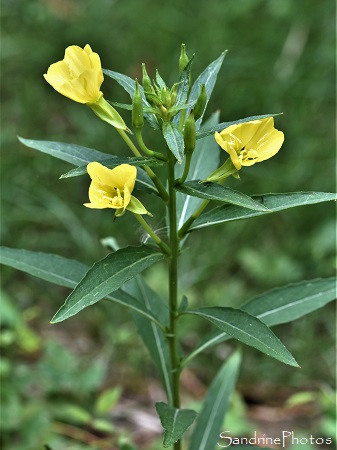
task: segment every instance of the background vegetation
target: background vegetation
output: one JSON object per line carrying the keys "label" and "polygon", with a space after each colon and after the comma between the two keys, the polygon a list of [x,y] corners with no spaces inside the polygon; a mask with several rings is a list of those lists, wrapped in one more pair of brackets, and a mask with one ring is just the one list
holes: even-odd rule
{"label": "background vegetation", "polygon": [[[197,53],[192,70],[196,76],[224,50],[228,52],[206,115],[220,109],[222,122],[259,114],[284,112],[276,120],[276,126],[284,131],[286,139],[280,154],[264,164],[242,171],[241,180],[230,180],[230,186],[247,193],[335,190],[334,155],[335,119],[335,6],[332,0],[321,3],[314,0],[193,0],[162,2],[151,0],[81,0],[4,0],[2,6],[2,245],[60,254],[91,263],[108,251],[99,241],[112,236],[120,246],[139,243],[143,235],[128,214],[113,225],[110,212],[85,210],[81,204],[87,200],[87,177],[59,180],[59,176],[70,169],[70,165],[21,146],[16,136],[69,142],[116,154],[125,154],[126,148],[112,128],[95,118],[90,110],[59,95],[44,80],[42,75],[51,63],[62,59],[65,46],[90,44],[101,56],[103,67],[140,78],[142,61],[152,75],[157,67],[169,85],[177,80],[180,43],[186,43],[188,54]],[[0,367],[3,380],[3,446],[9,450],[35,450],[47,442],[52,450],[103,448],[106,436],[120,442],[131,437],[142,448],[149,448],[159,432],[150,404],[162,396],[155,372],[136,333],[131,317],[118,307],[102,303],[59,325],[48,325],[51,317],[69,292],[4,267],[3,274],[1,343],[4,351]],[[334,254],[335,228],[333,205],[322,204],[214,228],[190,236],[190,251],[183,256],[181,266],[181,286],[193,305],[239,305],[255,294],[285,283],[333,275],[335,266]],[[302,365],[301,370],[286,367],[252,351],[246,352],[242,376],[229,420],[233,430],[241,435],[255,429],[273,433],[294,425],[318,435],[333,435],[333,394],[335,376],[334,305],[275,330]],[[230,349],[224,344],[194,361],[184,378],[184,398],[187,405],[200,400],[206,387]],[[186,349],[191,348],[208,328],[195,320],[186,321]],[[121,102],[128,100],[117,84],[106,77],[103,87],[106,98]],[[164,267],[147,272],[149,283],[163,293],[166,289]],[[285,403],[294,393],[310,392],[294,400],[295,406],[288,410]],[[158,211],[153,223],[158,229],[165,226]],[[148,139],[160,146],[156,132],[149,132]],[[144,197],[143,204],[153,204],[153,199]],[[265,420],[276,414],[274,422]],[[123,111],[126,122],[131,118]]]}

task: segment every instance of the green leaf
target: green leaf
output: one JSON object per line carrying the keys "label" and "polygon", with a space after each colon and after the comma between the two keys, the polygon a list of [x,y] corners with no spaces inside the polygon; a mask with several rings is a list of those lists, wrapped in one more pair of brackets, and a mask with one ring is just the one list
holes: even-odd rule
{"label": "green leaf", "polygon": [[158,70],[156,70],[155,80],[157,85],[158,85],[160,89],[164,89],[167,88],[166,84],[162,77],[160,75]]}
{"label": "green leaf", "polygon": [[[189,80],[191,69],[192,63],[194,58],[194,54],[190,59],[188,63],[182,72],[179,79],[179,83],[175,105],[177,106],[185,104],[187,100],[187,97],[189,89]],[[194,105],[196,98],[191,104],[190,106]],[[179,119],[178,118],[177,124],[179,123]]]}
{"label": "green leaf", "polygon": [[[219,71],[222,65],[226,52],[223,52],[218,58],[206,67],[206,68],[199,76],[195,81],[192,87],[188,100],[190,102],[195,102],[199,96],[200,90],[200,85],[205,84],[207,96],[207,102],[205,108],[206,111],[207,104],[213,91],[217,77]],[[203,115],[196,122],[196,129],[199,130],[202,120]],[[190,110],[187,110],[186,117],[188,117]]]}
{"label": "green leaf", "polygon": [[221,123],[209,128],[205,128],[200,131],[196,133],[196,139],[200,139],[210,135],[214,135],[216,131],[220,132],[232,125],[235,125],[255,120],[259,120],[270,117],[274,117],[283,114],[281,113],[278,113],[274,114],[268,114],[262,115],[252,116],[234,121]]}
{"label": "green leaf", "polygon": [[[20,249],[16,249],[4,247],[0,247],[0,263],[12,267],[49,282],[59,285],[72,288],[76,286],[89,269],[89,267],[75,260],[65,258],[58,255],[43,253]],[[135,311],[158,324],[158,319],[138,300],[125,292],[121,290],[116,290],[113,295],[106,296],[107,300],[120,304]]]}
{"label": "green leaf", "polygon": [[[163,164],[164,162],[153,157],[147,156],[142,157],[115,157],[103,160],[101,164],[110,169],[122,164],[128,164],[134,166],[158,166]],[[60,178],[66,178],[83,175],[83,174],[87,174],[87,165],[83,166],[80,166],[60,176]]]}
{"label": "green leaf", "polygon": [[[328,278],[326,279],[318,279],[291,284],[283,287],[279,287],[259,295],[243,305],[241,309],[256,317],[270,327],[276,325],[290,322],[322,307],[336,299],[336,278]],[[185,359],[184,364],[188,361],[207,348],[230,339],[232,337],[219,330],[214,330],[203,338],[198,345],[189,356]]]}
{"label": "green leaf", "polygon": [[[196,179],[204,179],[219,166],[220,153],[219,148],[216,142],[212,137],[209,137],[197,142],[196,147],[193,153],[189,173],[187,180]],[[178,228],[180,228],[183,224],[195,210],[195,209],[199,207],[203,200],[177,192],[177,210]],[[204,126],[214,126],[219,121],[219,113],[215,113],[205,122]],[[175,175],[177,179],[182,176],[183,170],[182,165],[176,165],[175,170]]]}
{"label": "green leaf", "polygon": [[257,296],[242,306],[241,309],[257,317],[267,325],[272,326],[293,321],[307,314],[324,306],[328,303],[336,298],[336,278],[329,278],[325,279],[319,279],[291,284],[287,286],[271,290],[263,294]]}
{"label": "green leaf", "polygon": [[126,247],[108,255],[108,256],[94,264],[88,271],[66,300],[63,306],[57,312],[50,323],[57,323],[66,319],[76,314],[85,308],[92,305],[108,295],[108,294],[117,290],[127,281],[156,262],[161,260],[166,256],[144,245],[139,247]]}
{"label": "green leaf", "polygon": [[195,197],[234,204],[243,207],[258,211],[264,211],[268,212],[268,209],[262,204],[254,200],[250,197],[242,193],[221,185],[212,183],[203,183],[198,180],[191,180],[193,181],[188,181],[181,185],[176,186],[176,190]]}
{"label": "green leaf", "polygon": [[65,258],[57,255],[26,250],[4,247],[0,247],[0,263],[14,268],[52,283],[63,286],[73,288],[82,278],[88,269],[87,266],[75,260]]}
{"label": "green leaf", "polygon": [[95,404],[94,408],[96,413],[104,415],[109,413],[119,400],[121,393],[121,389],[118,385],[117,387],[111,388],[104,391],[100,394]]}
{"label": "green leaf", "polygon": [[253,200],[259,202],[266,207],[270,211],[255,211],[237,206],[232,205],[228,205],[217,207],[203,214],[194,222],[189,230],[190,231],[226,222],[254,217],[279,211],[294,207],[301,206],[335,200],[337,199],[337,194],[321,192],[293,192],[295,193],[273,194],[266,194],[258,196],[252,196]]}
{"label": "green leaf", "polygon": [[192,410],[186,409],[178,409],[171,406],[167,404],[162,402],[155,403],[155,406],[158,414],[164,431],[163,447],[166,448],[172,445],[180,439],[183,435],[187,429],[193,422],[196,416],[196,412]]}
{"label": "green leaf", "polygon": [[84,165],[93,161],[101,161],[107,159],[111,159],[111,155],[89,148],[73,144],[49,141],[26,139],[18,137],[19,141],[26,146],[40,151],[75,165]]}
{"label": "green leaf", "polygon": [[238,351],[229,357],[218,372],[211,385],[206,396],[201,413],[199,415],[192,434],[189,450],[214,450],[219,441],[219,437],[226,412],[227,412],[230,399],[235,387],[241,361],[241,355]]}
{"label": "green leaf", "polygon": [[187,311],[186,314],[194,314],[202,317],[208,320],[231,336],[247,345],[251,346],[268,355],[284,363],[292,366],[299,367],[294,358],[282,343],[268,327],[262,321],[242,310],[226,307],[210,307]]}
{"label": "green leaf", "polygon": [[[57,158],[78,166],[82,166],[61,176],[61,178],[68,178],[66,177],[81,175],[86,173],[86,166],[88,163],[96,161],[102,163],[107,160],[110,160],[112,165],[116,159],[118,166],[118,160],[121,160],[120,157],[115,157],[111,155],[92,149],[72,144],[38,140],[24,139],[19,137],[19,140],[25,145],[48,154]],[[152,193],[157,193],[156,189],[147,174],[142,168],[137,171],[137,185],[141,188]]]}
{"label": "green leaf", "polygon": [[184,155],[184,141],[182,131],[170,122],[164,122],[162,129],[164,138],[170,150],[180,164],[183,161]]}
{"label": "green leaf", "polygon": [[[160,328],[154,323],[150,321],[143,315],[133,313],[132,315],[138,331],[154,362],[161,376],[167,395],[168,400],[172,401],[171,365],[168,344],[166,337]],[[125,284],[123,288],[126,292],[139,300],[144,305],[144,309],[151,312],[164,326],[168,326],[169,322],[169,311],[167,306],[163,301],[160,296],[149,287],[141,276],[137,276]]]}
{"label": "green leaf", "polygon": [[[128,93],[132,99],[134,95],[136,83],[133,79],[123,74],[109,70],[103,69],[103,73],[118,82]],[[144,116],[147,121],[152,128],[156,129],[160,129],[157,118],[154,114],[145,113]],[[144,91],[142,87],[143,86],[139,86],[143,101],[144,106],[150,106],[145,97]]]}

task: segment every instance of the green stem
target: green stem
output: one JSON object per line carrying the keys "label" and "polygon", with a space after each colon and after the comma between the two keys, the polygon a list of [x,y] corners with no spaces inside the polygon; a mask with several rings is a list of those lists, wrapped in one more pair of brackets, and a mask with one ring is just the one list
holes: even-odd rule
{"label": "green stem", "polygon": [[210,200],[204,200],[201,204],[183,225],[178,232],[178,239],[182,239],[187,232],[192,223],[197,219],[206,207],[209,204]]}
{"label": "green stem", "polygon": [[[169,295],[170,317],[170,324],[167,336],[169,344],[170,355],[172,372],[171,371],[173,396],[172,406],[176,408],[180,408],[180,363],[178,349],[177,322],[178,314],[178,267],[179,241],[177,233],[177,221],[176,198],[176,193],[174,188],[175,182],[174,170],[175,160],[173,154],[169,151],[169,172],[168,176],[169,194],[169,203],[168,207],[169,213],[170,244],[171,250],[171,254],[169,264]],[[181,450],[181,442],[180,440],[174,444],[174,450]]]}
{"label": "green stem", "polygon": [[158,152],[148,149],[143,140],[141,129],[135,129],[135,133],[139,146],[144,153],[148,155],[164,161],[167,162],[167,157]]}
{"label": "green stem", "polygon": [[[168,201],[168,194],[165,188],[159,179],[156,175],[149,167],[145,166],[143,167],[146,172],[155,185],[160,195],[166,204]],[[143,156],[141,154],[124,130],[123,130],[116,128],[117,131],[128,146],[131,150],[135,156],[139,157]]]}
{"label": "green stem", "polygon": [[184,183],[188,175],[190,167],[192,157],[192,153],[187,153],[186,156],[185,164],[184,169],[182,176],[182,177],[177,180],[176,179],[175,185]]}
{"label": "green stem", "polygon": [[169,246],[159,238],[159,237],[153,230],[141,215],[137,214],[134,214],[134,215],[144,229],[154,241],[163,251],[165,253],[169,255],[171,255],[171,250]]}

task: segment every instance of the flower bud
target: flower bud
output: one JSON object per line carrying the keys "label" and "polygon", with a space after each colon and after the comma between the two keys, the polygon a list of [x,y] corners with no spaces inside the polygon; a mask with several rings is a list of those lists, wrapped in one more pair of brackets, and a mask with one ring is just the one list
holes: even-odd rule
{"label": "flower bud", "polygon": [[198,120],[203,114],[206,106],[207,100],[207,96],[205,83],[200,86],[200,92],[195,105],[194,110],[194,116],[195,120]]}
{"label": "flower bud", "polygon": [[142,84],[145,92],[149,92],[150,93],[154,92],[152,85],[151,80],[147,73],[146,68],[144,63],[142,63]]}
{"label": "flower bud", "polygon": [[170,90],[166,87],[162,89],[160,95],[162,103],[166,109],[170,108],[171,104],[171,99]]}
{"label": "flower bud", "polygon": [[175,104],[177,96],[179,85],[180,87],[180,83],[175,83],[172,87],[170,92],[171,98],[171,105],[173,106]]}
{"label": "flower bud", "polygon": [[135,129],[140,129],[144,126],[143,109],[143,102],[141,93],[139,87],[138,81],[136,78],[136,83],[135,92],[132,101],[132,124]]}
{"label": "flower bud", "polygon": [[187,65],[189,61],[189,59],[186,53],[185,46],[185,44],[182,44],[181,47],[181,52],[179,60],[179,73],[181,74]]}
{"label": "flower bud", "polygon": [[191,112],[185,123],[184,132],[184,139],[185,151],[187,154],[193,152],[196,144],[196,128],[195,121],[193,113],[193,111],[191,111]]}

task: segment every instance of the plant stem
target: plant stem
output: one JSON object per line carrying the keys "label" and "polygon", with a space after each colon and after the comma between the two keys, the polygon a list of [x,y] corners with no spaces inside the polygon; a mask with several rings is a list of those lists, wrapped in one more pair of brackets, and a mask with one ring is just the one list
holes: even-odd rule
{"label": "plant stem", "polygon": [[167,159],[165,155],[162,155],[162,154],[152,150],[148,149],[143,140],[141,129],[135,129],[135,133],[139,146],[144,153],[148,155],[164,161],[167,162]]}
{"label": "plant stem", "polygon": [[210,200],[204,200],[201,204],[187,220],[183,225],[178,232],[178,239],[182,239],[187,232],[192,223],[198,218],[208,204],[209,204]]}
{"label": "plant stem", "polygon": [[191,152],[186,154],[186,157],[184,169],[182,176],[175,182],[176,185],[184,183],[188,175],[190,167],[192,157],[192,153]]}
{"label": "plant stem", "polygon": [[[174,187],[175,182],[174,171],[175,159],[172,153],[169,151],[169,172],[168,176],[169,194],[169,203],[168,207],[169,211],[169,218],[170,240],[171,254],[169,262],[169,296],[170,318],[170,325],[168,335],[172,373],[171,371],[173,396],[172,406],[176,408],[180,408],[180,364],[178,350],[177,321],[178,315],[178,264],[179,242],[177,231],[176,193]],[[174,444],[174,450],[181,450],[181,442],[180,440]]]}
{"label": "plant stem", "polygon": [[[165,188],[159,179],[156,175],[149,167],[145,166],[144,165],[144,169],[155,185],[160,195],[166,204],[168,201],[168,194]],[[116,128],[117,131],[128,146],[135,156],[139,157],[143,156],[141,154],[124,130],[123,130]]]}
{"label": "plant stem", "polygon": [[169,246],[159,238],[159,237],[153,230],[141,215],[137,214],[134,214],[134,215],[144,229],[154,241],[163,251],[165,253],[169,255],[171,255],[171,250]]}

